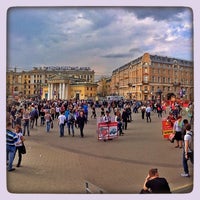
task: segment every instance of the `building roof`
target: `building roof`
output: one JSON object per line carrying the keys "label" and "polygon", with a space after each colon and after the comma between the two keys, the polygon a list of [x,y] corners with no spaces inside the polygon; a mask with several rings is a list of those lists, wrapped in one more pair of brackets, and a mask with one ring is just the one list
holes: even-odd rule
{"label": "building roof", "polygon": [[146,54],[148,54],[151,60],[151,62],[154,62],[168,64],[175,64],[188,67],[193,67],[193,62],[191,61],[175,58],[165,56],[153,55],[146,53],[145,54],[144,55],[139,57],[120,67],[112,71],[114,72],[111,73],[115,73],[126,69],[131,65],[134,65],[139,63],[143,61],[142,60],[143,56]]}

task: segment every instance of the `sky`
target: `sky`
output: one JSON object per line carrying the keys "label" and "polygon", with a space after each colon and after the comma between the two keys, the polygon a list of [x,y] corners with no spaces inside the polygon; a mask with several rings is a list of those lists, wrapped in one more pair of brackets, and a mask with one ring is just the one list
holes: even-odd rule
{"label": "sky", "polygon": [[15,68],[29,70],[34,67],[49,66],[70,66],[89,67],[94,70],[97,76],[110,76],[112,71],[141,56],[146,52],[155,55],[165,56],[188,60],[193,60],[193,14],[191,9],[184,7],[53,7],[39,7],[35,8],[27,7],[22,8],[18,7],[13,7],[8,10],[7,15],[7,46],[8,60],[7,58],[8,69]]}

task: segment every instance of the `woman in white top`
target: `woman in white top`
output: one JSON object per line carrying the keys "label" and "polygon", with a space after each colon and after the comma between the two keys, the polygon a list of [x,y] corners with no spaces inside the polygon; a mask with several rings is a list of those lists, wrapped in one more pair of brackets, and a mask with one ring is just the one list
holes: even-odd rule
{"label": "woman in white top", "polygon": [[175,135],[175,137],[174,137],[176,141],[177,145],[176,144],[175,148],[182,148],[182,118],[183,117],[179,116],[178,117],[174,124],[173,128],[173,132]]}
{"label": "woman in white top", "polygon": [[15,143],[16,149],[15,155],[18,150],[18,160],[17,167],[20,167],[22,159],[22,149],[23,143],[25,140],[24,138],[21,130],[22,130],[20,125],[17,124],[15,127],[15,130],[18,137],[18,141]]}

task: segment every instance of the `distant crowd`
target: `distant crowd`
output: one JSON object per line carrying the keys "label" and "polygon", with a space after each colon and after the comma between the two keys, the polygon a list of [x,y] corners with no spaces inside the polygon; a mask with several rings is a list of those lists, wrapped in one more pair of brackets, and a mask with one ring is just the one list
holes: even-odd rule
{"label": "distant crowd", "polygon": [[[111,118],[111,113],[114,117],[114,121],[117,122],[117,130],[119,135],[124,135],[125,131],[128,127],[129,122],[133,121],[132,113],[141,113],[141,119],[151,124],[151,112],[157,113],[158,118],[162,118],[163,113],[168,116],[169,121],[173,118],[174,122],[173,125],[174,139],[176,142],[176,148],[183,148],[183,164],[184,172],[181,176],[189,177],[189,172],[187,162],[190,159],[193,164],[193,152],[190,146],[191,144],[193,132],[192,133],[193,115],[193,103],[190,103],[184,111],[189,120],[184,119],[181,117],[183,109],[179,103],[173,102],[169,107],[169,113],[167,113],[167,105],[165,102],[145,101],[126,101],[122,100],[118,101],[104,101],[100,103],[92,101],[88,102],[84,100],[31,100],[26,100],[19,103],[12,103],[7,105],[7,119],[6,117],[7,125],[6,133],[7,137],[7,159],[8,171],[14,171],[13,163],[17,150],[18,152],[18,162],[17,167],[21,166],[22,157],[23,151],[22,147],[25,140],[25,135],[30,136],[30,131],[36,126],[44,126],[47,133],[50,133],[51,128],[57,123],[59,130],[59,136],[62,137],[65,135],[65,127],[66,127],[68,134],[74,137],[75,131],[75,126],[80,132],[80,137],[84,137],[84,125],[87,124],[90,118],[101,118],[104,122],[108,122]],[[144,188],[146,190],[148,186],[146,180]],[[96,109],[99,109],[99,116],[97,116]],[[92,112],[88,112],[90,108]]]}

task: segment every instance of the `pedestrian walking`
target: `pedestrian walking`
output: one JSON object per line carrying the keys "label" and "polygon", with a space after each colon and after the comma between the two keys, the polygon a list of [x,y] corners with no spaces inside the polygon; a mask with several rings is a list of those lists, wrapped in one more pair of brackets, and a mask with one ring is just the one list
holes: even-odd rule
{"label": "pedestrian walking", "polygon": [[95,105],[92,106],[92,111],[91,118],[94,117],[92,118],[96,119],[96,110]]}
{"label": "pedestrian walking", "polygon": [[147,123],[150,122],[151,122],[151,110],[152,110],[149,104],[148,104],[146,108],[146,117]]}
{"label": "pedestrian walking", "polygon": [[83,137],[84,137],[84,135],[83,131],[85,123],[87,123],[87,118],[85,116],[83,111],[81,109],[79,116],[77,118],[77,123],[80,130],[80,136]]}
{"label": "pedestrian walking", "polygon": [[25,109],[23,112],[23,118],[22,116],[23,126],[23,136],[25,136],[27,130],[27,135],[30,136],[30,125],[29,127],[30,123],[30,114],[29,109]]}
{"label": "pedestrian walking", "polygon": [[46,132],[49,133],[50,131],[52,118],[50,113],[49,110],[46,110],[44,118],[46,123]]}
{"label": "pedestrian walking", "polygon": [[159,104],[157,104],[157,112],[158,118],[162,118],[162,114],[163,110],[162,112],[162,106]]}
{"label": "pedestrian walking", "polygon": [[120,110],[117,110],[116,114],[115,115],[115,122],[117,122],[117,129],[120,136],[125,134],[123,132],[122,129],[122,116],[120,112]]}
{"label": "pedestrian walking", "polygon": [[74,138],[74,131],[75,117],[72,109],[71,109],[68,116],[67,123],[68,129],[68,133],[70,136],[71,132],[72,130],[72,135]]}
{"label": "pedestrian walking", "polygon": [[45,111],[43,107],[42,106],[40,113],[40,124],[42,127],[45,123],[45,118],[44,120],[45,112]]}
{"label": "pedestrian walking", "polygon": [[12,128],[12,122],[10,120],[10,115],[11,114],[7,113],[6,120],[6,149],[7,163],[8,167],[7,165],[7,169],[10,173],[10,171],[14,171],[16,169],[14,168],[13,167],[13,163],[15,156],[16,148],[15,143],[17,142],[18,138],[17,134],[16,134]]}
{"label": "pedestrian walking", "polygon": [[183,150],[183,157],[182,161],[183,165],[184,173],[183,173],[180,175],[184,177],[188,177],[190,176],[188,166],[188,161],[189,159],[192,164],[193,164],[193,149],[192,144],[193,136],[193,132],[191,130],[191,126],[192,125],[188,124],[186,126],[186,133],[184,137]]}
{"label": "pedestrian walking", "polygon": [[144,119],[146,110],[146,107],[143,103],[142,106],[140,108],[142,116],[142,119]]}
{"label": "pedestrian walking", "polygon": [[64,114],[64,110],[63,113],[62,111],[58,117],[58,122],[60,134],[60,137],[63,137],[64,135],[64,128],[66,121],[66,116]]}
{"label": "pedestrian walking", "polygon": [[182,117],[180,116],[178,116],[176,121],[174,122],[173,129],[173,133],[175,134],[174,139],[176,140],[177,146],[176,144],[175,148],[182,148]]}
{"label": "pedestrian walking", "polygon": [[23,150],[22,152],[23,148],[22,150],[24,144],[23,144],[25,140],[25,139],[21,131],[21,127],[20,125],[16,125],[15,127],[15,131],[18,137],[18,139],[16,143],[15,144],[16,147],[15,156],[18,151],[18,158],[17,167],[20,167],[21,166],[22,156]]}
{"label": "pedestrian walking", "polygon": [[153,168],[151,169],[150,169],[148,174],[146,178],[145,179],[144,183],[143,188],[140,193],[142,194],[149,193],[171,193],[169,185],[166,179],[162,177],[159,177],[158,169],[154,168]]}

